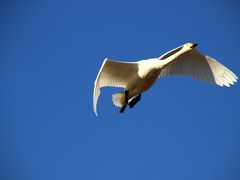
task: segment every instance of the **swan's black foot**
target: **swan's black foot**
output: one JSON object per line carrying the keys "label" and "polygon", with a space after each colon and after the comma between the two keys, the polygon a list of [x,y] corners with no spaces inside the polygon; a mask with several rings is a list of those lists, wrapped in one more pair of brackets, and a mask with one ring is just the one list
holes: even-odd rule
{"label": "swan's black foot", "polygon": [[126,103],[123,107],[122,105],[121,111],[120,109],[119,113],[124,113],[125,109],[127,105]]}
{"label": "swan's black foot", "polygon": [[129,91],[125,91],[125,104],[124,104],[119,112],[119,113],[123,113],[124,112],[126,107],[128,104],[128,97]]}
{"label": "swan's black foot", "polygon": [[130,109],[134,107],[136,104],[137,103],[139,102],[141,98],[141,94],[139,94],[139,95],[132,99],[131,102],[127,105],[129,105]]}

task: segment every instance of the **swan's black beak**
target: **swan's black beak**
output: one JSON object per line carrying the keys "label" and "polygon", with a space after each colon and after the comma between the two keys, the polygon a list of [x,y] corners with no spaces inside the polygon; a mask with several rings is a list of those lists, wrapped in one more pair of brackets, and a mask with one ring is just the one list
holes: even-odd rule
{"label": "swan's black beak", "polygon": [[194,48],[199,45],[196,43],[194,44],[193,44],[192,48]]}

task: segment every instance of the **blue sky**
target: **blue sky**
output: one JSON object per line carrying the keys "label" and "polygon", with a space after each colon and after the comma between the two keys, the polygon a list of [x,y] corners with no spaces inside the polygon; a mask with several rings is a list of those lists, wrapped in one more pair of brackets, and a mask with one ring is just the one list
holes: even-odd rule
{"label": "blue sky", "polygon": [[131,1],[127,0],[115,1],[106,0],[98,1],[2,1],[0,7],[0,47],[1,97],[0,146],[0,179],[7,180],[19,179],[28,180],[58,180],[78,179],[90,180],[95,179],[113,180],[132,179],[197,180],[228,179],[235,180],[240,178],[240,146],[239,83],[229,89],[183,77],[172,77],[161,79],[147,92],[143,94],[142,99],[132,110],[126,109],[125,114],[118,114],[119,109],[112,104],[111,95],[121,89],[113,88],[104,88],[99,99],[98,107],[99,117],[95,116],[92,106],[93,83],[104,58],[108,57],[116,60],[135,61],[158,56],[182,44],[189,42],[197,42],[199,50],[217,59],[239,76],[240,62],[239,46],[240,38],[239,3],[235,1],[161,1],[147,0]]}

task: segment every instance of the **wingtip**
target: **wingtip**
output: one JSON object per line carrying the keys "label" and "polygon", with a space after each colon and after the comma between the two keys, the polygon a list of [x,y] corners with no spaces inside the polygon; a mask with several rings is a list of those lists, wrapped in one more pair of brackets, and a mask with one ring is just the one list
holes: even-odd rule
{"label": "wingtip", "polygon": [[95,106],[93,110],[95,114],[98,118],[98,114],[96,109]]}
{"label": "wingtip", "polygon": [[94,104],[93,110],[96,116],[98,116],[97,109],[95,105]]}

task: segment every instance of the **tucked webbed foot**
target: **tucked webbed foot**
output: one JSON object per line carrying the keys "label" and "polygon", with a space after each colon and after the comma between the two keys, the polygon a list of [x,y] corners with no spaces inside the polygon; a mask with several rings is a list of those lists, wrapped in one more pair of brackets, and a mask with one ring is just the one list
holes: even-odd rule
{"label": "tucked webbed foot", "polygon": [[138,95],[132,99],[130,103],[128,103],[128,104],[130,108],[130,109],[134,107],[136,104],[137,103],[139,102],[141,98],[141,94]]}
{"label": "tucked webbed foot", "polygon": [[123,107],[122,105],[121,111],[120,109],[119,113],[124,113],[125,109],[127,105],[126,103]]}
{"label": "tucked webbed foot", "polygon": [[125,91],[125,104],[124,104],[119,112],[120,113],[124,113],[125,109],[128,104],[128,97],[129,91]]}

